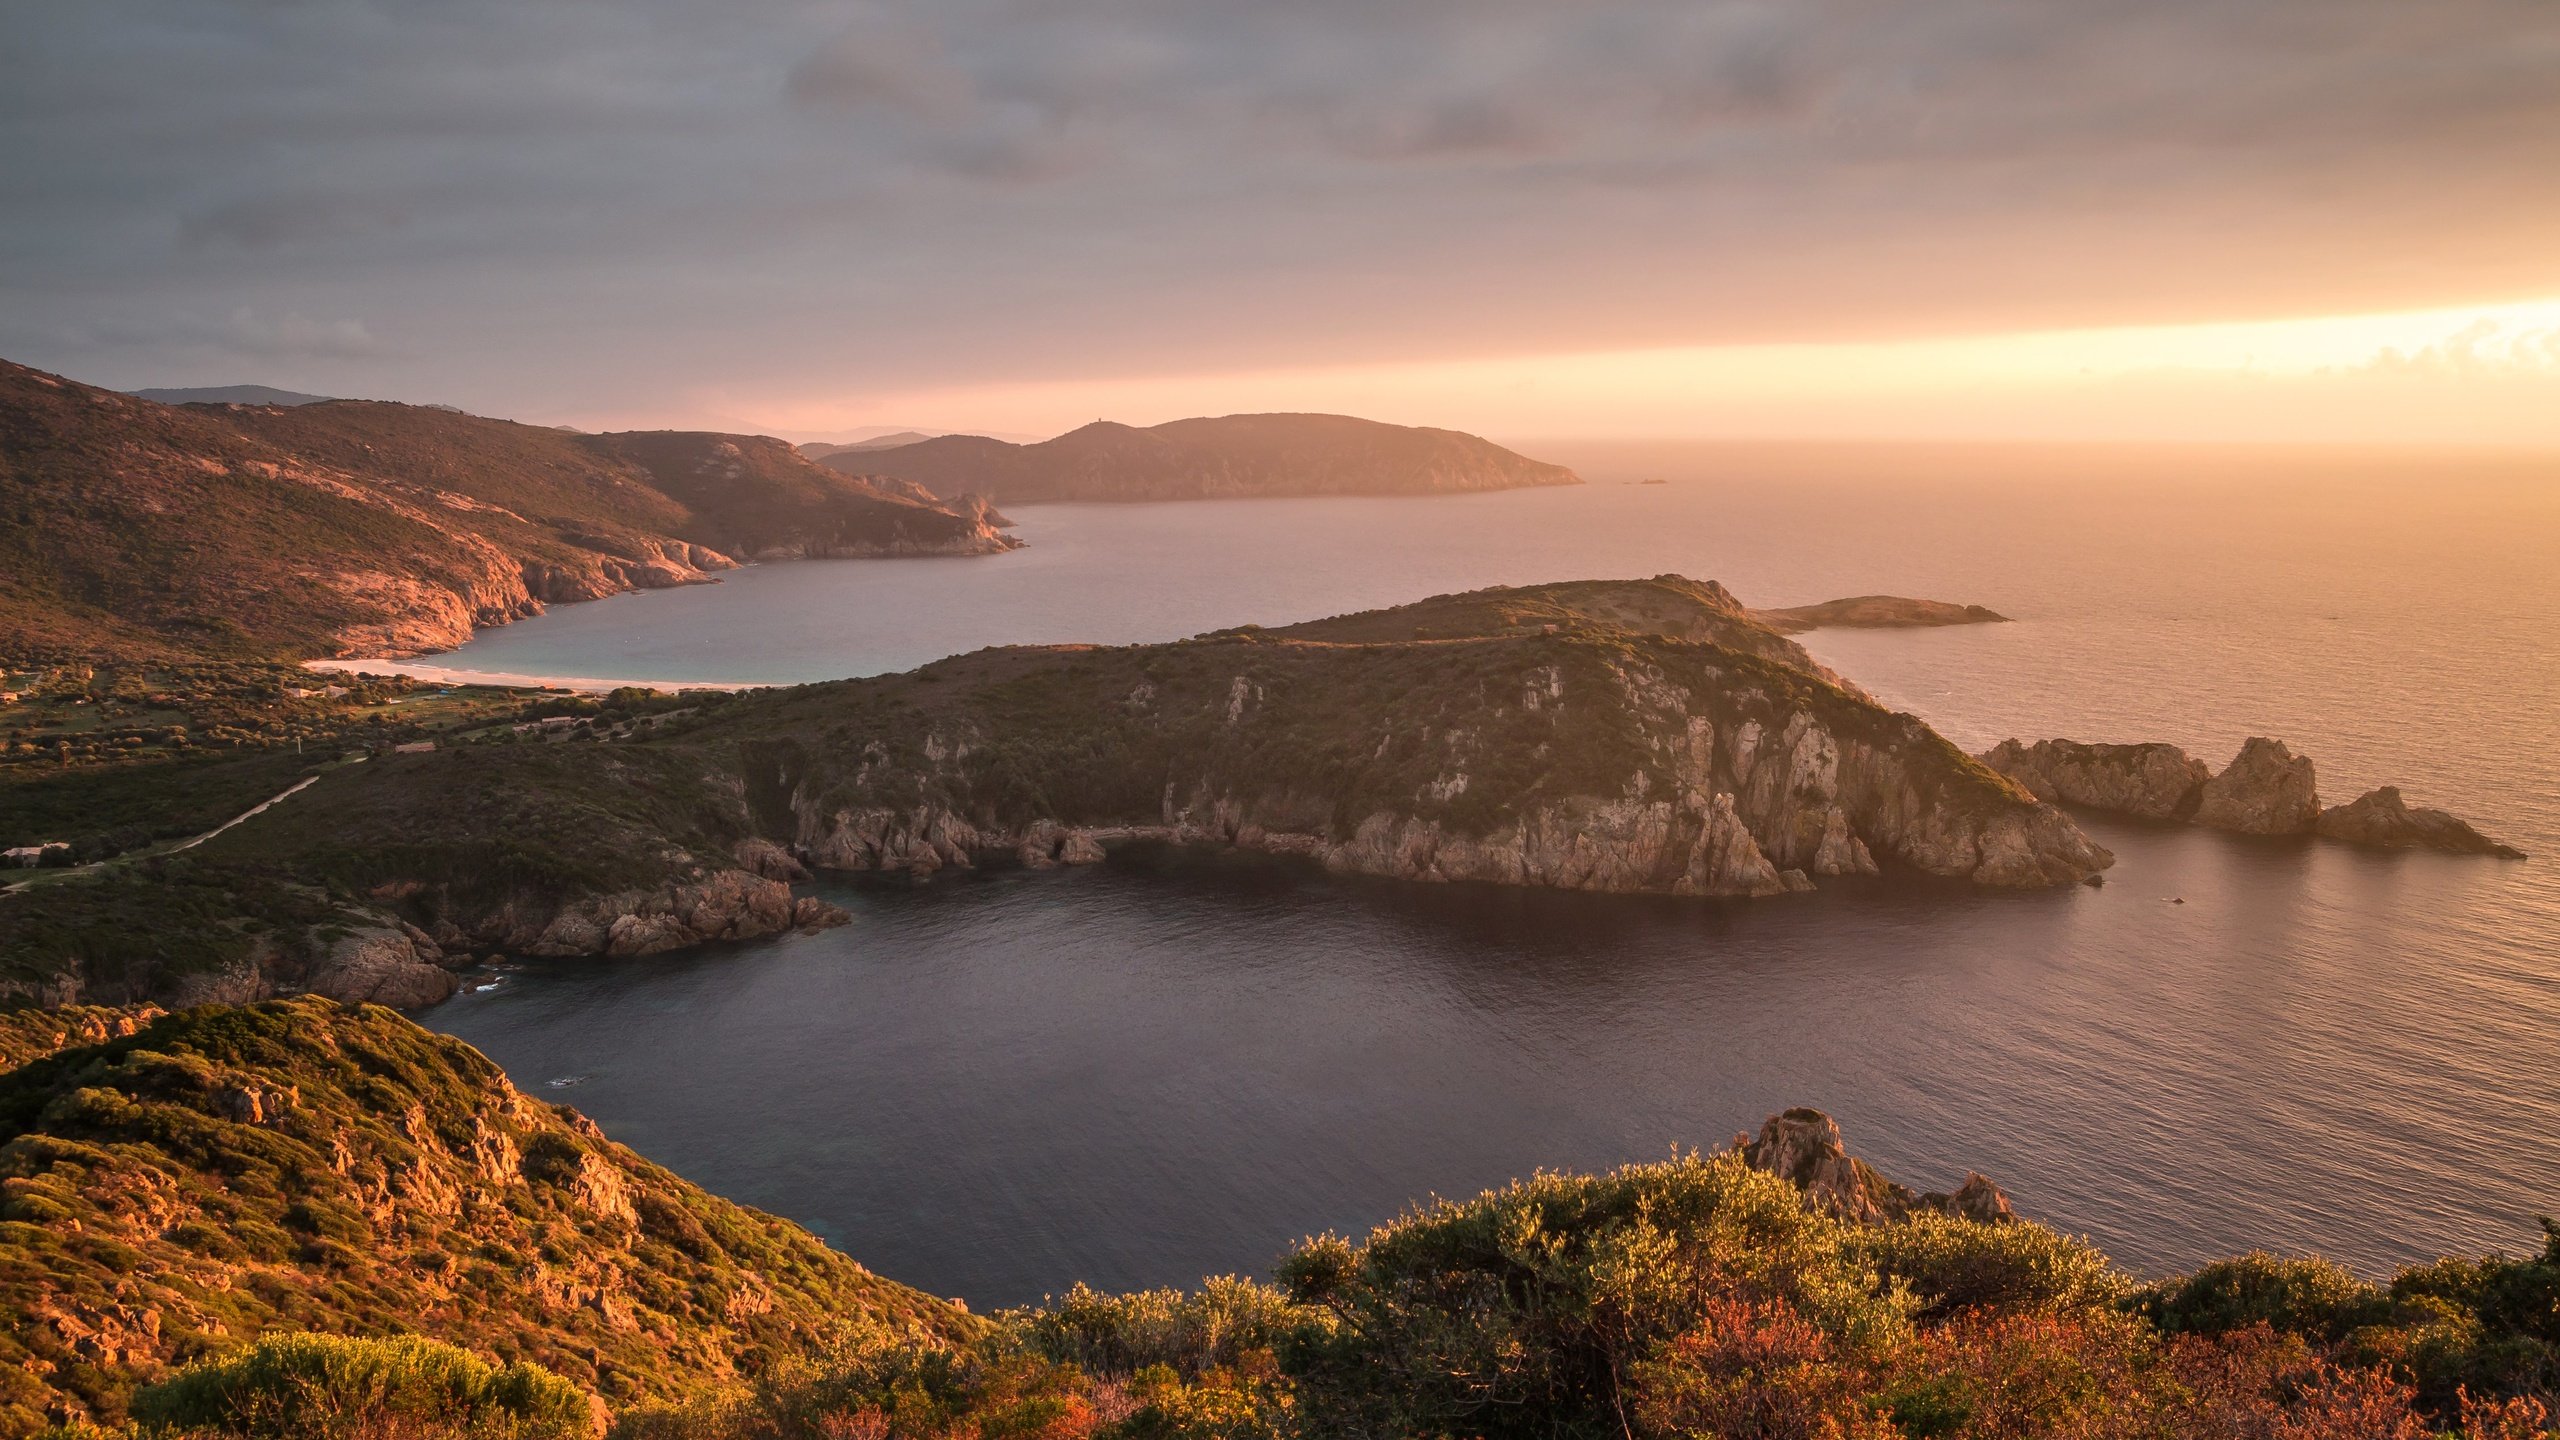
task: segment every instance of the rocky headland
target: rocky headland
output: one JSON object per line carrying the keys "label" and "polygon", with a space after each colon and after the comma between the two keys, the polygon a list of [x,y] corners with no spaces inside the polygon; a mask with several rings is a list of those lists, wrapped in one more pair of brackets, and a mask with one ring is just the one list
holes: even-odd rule
{"label": "rocky headland", "polygon": [[1929,628],[1964,625],[2009,623],[2011,618],[1982,606],[1886,595],[1870,595],[1838,599],[1804,606],[1752,611],[1754,616],[1781,633],[1797,633],[1825,628]]}
{"label": "rocky headland", "polygon": [[1295,495],[1376,495],[1453,493],[1582,483],[1571,470],[1525,457],[1479,437],[1448,430],[1399,426],[1339,415],[1273,414],[1190,419],[1144,428],[1099,421],[1053,439],[1025,445],[979,436],[947,435],[906,444],[841,450],[825,455],[821,463],[850,475],[911,480],[943,495],[978,492],[1002,504],[1072,501],[1137,501]]}
{"label": "rocky headland", "polygon": [[2147,820],[2181,822],[2246,834],[2273,836],[2316,836],[2373,848],[2428,850],[2524,859],[2523,852],[2493,840],[2444,810],[2408,807],[2397,787],[2381,787],[2343,805],[2321,808],[2314,763],[2273,738],[2252,737],[2219,774],[2172,744],[2087,744],[2068,740],[2006,741],[1978,758],[2043,800]]}
{"label": "rocky headland", "polygon": [[[190,853],[189,865],[289,876],[302,891],[236,887],[267,909],[217,929],[175,969],[120,942],[111,916],[83,913],[73,886],[0,910],[0,940],[19,924],[50,997],[242,999],[277,988],[412,1005],[450,991],[449,969],[502,955],[633,955],[833,923],[837,912],[788,888],[810,870],[921,875],[988,864],[1079,864],[1132,840],[1214,845],[1307,858],[1339,871],[1408,880],[1718,897],[1770,896],[1894,868],[1997,889],[2069,885],[2113,863],[2066,815],[1967,756],[1920,721],[1846,688],[1712,584],[1667,577],[1480,592],[1280,631],[1238,630],[1169,645],[992,649],[889,677],[703,699],[650,725],[558,743],[516,734],[344,768]],[[100,910],[146,898],[147,875],[93,885]]]}
{"label": "rocky headland", "polygon": [[349,400],[276,405],[166,405],[0,362],[0,472],[15,505],[0,521],[0,655],[149,660],[403,657],[454,647],[479,629],[539,613],[548,605],[709,580],[749,558],[1000,553],[1017,545],[983,501],[942,502],[907,485],[869,483],[813,463],[776,439],[696,433],[579,435],[427,407]]}

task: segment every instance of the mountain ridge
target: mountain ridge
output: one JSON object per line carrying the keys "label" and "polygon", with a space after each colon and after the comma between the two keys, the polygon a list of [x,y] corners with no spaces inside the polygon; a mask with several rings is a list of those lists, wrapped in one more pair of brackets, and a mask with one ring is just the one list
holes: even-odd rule
{"label": "mountain ridge", "polygon": [[941,436],[907,445],[834,454],[821,462],[848,473],[888,475],[921,483],[938,493],[977,492],[1000,504],[1090,500],[1132,501],[1295,495],[1441,494],[1582,483],[1570,469],[1530,459],[1476,436],[1450,430],[1399,426],[1347,416],[1306,412],[1197,417],[1144,428],[1100,420],[1045,441],[1019,445],[982,436]]}
{"label": "mountain ridge", "polygon": [[995,554],[1014,547],[984,508],[924,501],[909,490],[824,471],[770,438],[670,432],[671,436],[588,436],[391,402],[330,400],[295,406],[165,406],[0,361],[0,471],[10,502],[0,506],[0,655],[12,657],[318,658],[398,657],[453,647],[475,631],[566,603],[638,589],[702,582],[739,562],[723,544],[767,555]]}

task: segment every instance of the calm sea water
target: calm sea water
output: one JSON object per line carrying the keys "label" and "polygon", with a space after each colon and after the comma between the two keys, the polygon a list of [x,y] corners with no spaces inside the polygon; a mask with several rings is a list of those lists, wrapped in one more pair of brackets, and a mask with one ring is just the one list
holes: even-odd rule
{"label": "calm sea water", "polygon": [[1248,620],[1284,622],[1483,584],[1679,570],[1774,605],[1880,590],[1993,605],[2020,623],[1930,632],[1815,633],[1818,655],[1973,748],[2007,735],[2178,741],[2219,763],[2250,733],[2279,734],[2318,759],[2329,795],[2394,781],[2538,855],[2525,863],[2398,855],[2092,822],[2121,860],[2105,890],[1995,897],[1894,879],[1743,905],[1352,882],[1273,862],[1140,851],[1093,870],[824,888],[857,919],[830,933],[673,958],[534,967],[426,1016],[692,1180],[807,1223],[881,1272],[983,1305],[1029,1300],[1079,1279],[1120,1287],[1263,1269],[1297,1235],[1374,1224],[1429,1193],[1462,1194],[1542,1166],[1595,1166],[1719,1142],[1785,1104],[1823,1105],[1890,1174],[1935,1187],[1984,1169],[2038,1215],[2153,1273],[2249,1246],[2329,1253],[2370,1272],[2441,1251],[2526,1247],[2536,1212],[2560,1211],[2560,881],[2560,645],[2560,465],[2548,459],[2181,452],[1546,447],[1597,482],[1577,490],[1442,499],[1036,507],[1017,514],[1032,548],[996,559],[772,565],[702,588],[566,608],[473,641],[451,663],[529,673],[780,680],[875,672],[1006,640],[1155,640]]}

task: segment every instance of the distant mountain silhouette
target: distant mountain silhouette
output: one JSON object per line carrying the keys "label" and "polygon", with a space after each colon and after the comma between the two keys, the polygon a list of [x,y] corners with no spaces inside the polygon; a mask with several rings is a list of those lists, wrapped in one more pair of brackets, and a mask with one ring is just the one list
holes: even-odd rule
{"label": "distant mountain silhouette", "polygon": [[166,404],[223,404],[296,406],[323,402],[334,397],[285,390],[263,385],[250,384],[212,387],[142,389],[128,392],[136,397]]}
{"label": "distant mountain silhouette", "polygon": [[1191,419],[1145,428],[1100,421],[1047,441],[1022,446],[983,436],[946,436],[888,448],[837,452],[821,460],[834,470],[913,481],[943,496],[969,491],[1002,503],[1078,500],[1131,501],[1297,495],[1375,495],[1449,493],[1582,483],[1572,470],[1530,459],[1476,436],[1449,430],[1400,426],[1333,414],[1264,414]]}

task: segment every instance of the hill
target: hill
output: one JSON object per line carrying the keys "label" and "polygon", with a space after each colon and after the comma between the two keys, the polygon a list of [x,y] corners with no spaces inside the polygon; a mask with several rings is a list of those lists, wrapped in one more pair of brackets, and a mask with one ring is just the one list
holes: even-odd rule
{"label": "hill", "polygon": [[824,467],[778,439],[693,432],[627,432],[586,437],[589,448],[644,469],[655,488],[694,512],[685,532],[737,558],[759,560],[979,553],[1017,544],[992,532],[1010,523],[975,496],[963,495],[948,504],[908,484],[867,480]]}
{"label": "hill", "polygon": [[1431,1200],[1366,1233],[1301,1240],[1265,1284],[1233,1276],[1124,1296],[1075,1287],[1041,1307],[980,1318],[870,1274],[795,1226],[709,1196],[608,1140],[574,1111],[529,1099],[476,1052],[380,1009],[305,1002],[0,1021],[47,1051],[1,1076],[0,1422],[16,1433],[142,1411],[204,1440],[360,1435],[580,1436],[609,1417],[624,1440],[1039,1436],[1054,1440],[1371,1435],[1664,1440],[1701,1435],[2028,1440],[2032,1437],[2543,1440],[2560,1290],[2560,1236],[2538,1256],[2446,1258],[2372,1286],[2326,1263],[2251,1254],[2139,1286],[2093,1247],[2016,1216],[1998,1187],[1977,1174],[1951,1193],[1912,1191],[1850,1155],[1829,1115],[1790,1109],[1727,1147],[1591,1174],[1545,1172],[1468,1198]]}
{"label": "hill", "polygon": [[[1705,896],[1767,896],[1892,867],[2000,889],[2071,884],[2112,862],[2067,819],[1926,727],[1830,680],[1710,584],[1668,577],[1481,592],[1299,628],[1324,639],[1245,629],[1167,645],[988,649],[901,675],[733,695],[665,699],[555,731],[501,726],[442,732],[442,749],[327,770],[293,797],[181,857],[53,884],[0,905],[6,985],[58,998],[233,998],[300,986],[359,996],[440,995],[437,966],[484,955],[634,954],[827,922],[786,888],[809,868],[918,874],[977,865],[1080,863],[1129,840],[1234,845],[1384,877]],[[184,946],[154,940],[150,916],[184,919]]]}
{"label": "hill", "polygon": [[8,1194],[0,1275],[0,1428],[27,1434],[56,1414],[117,1418],[132,1387],[180,1363],[278,1329],[436,1336],[502,1360],[538,1363],[618,1405],[673,1398],[867,1322],[918,1335],[967,1336],[976,1324],[947,1304],[877,1277],[793,1225],[708,1195],[603,1136],[576,1112],[528,1098],[473,1049],[427,1033],[387,1010],[306,1000],[160,1016],[132,1032],[21,1063],[0,1078],[0,1174]]}
{"label": "hill", "polygon": [[884,475],[917,482],[940,494],[979,493],[1000,504],[1086,500],[1131,501],[1295,495],[1375,495],[1451,493],[1581,483],[1569,469],[1528,459],[1481,438],[1449,430],[1405,427],[1332,414],[1272,414],[1190,419],[1144,428],[1099,421],[1050,440],[1021,445],[980,436],[946,436],[901,446],[830,455],[823,463],[848,473]]}
{"label": "hill", "polygon": [[737,562],[712,538],[819,554],[993,553],[1013,546],[982,511],[929,504],[888,488],[850,484],[793,463],[731,465],[733,456],[788,448],[756,437],[588,437],[425,407],[341,400],[286,407],[168,407],[0,362],[0,656],[10,659],[397,656],[453,647],[479,626],[505,623],[554,603],[703,580]]}
{"label": "hill", "polygon": [[125,392],[138,398],[171,405],[199,404],[220,405],[290,406],[318,403],[334,398],[262,385],[248,384],[228,386],[179,388],[151,388]]}

